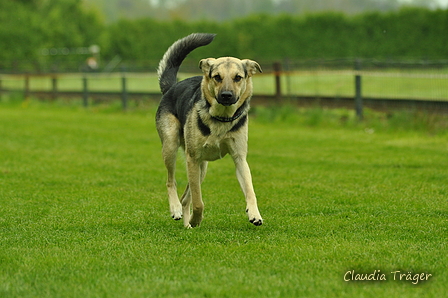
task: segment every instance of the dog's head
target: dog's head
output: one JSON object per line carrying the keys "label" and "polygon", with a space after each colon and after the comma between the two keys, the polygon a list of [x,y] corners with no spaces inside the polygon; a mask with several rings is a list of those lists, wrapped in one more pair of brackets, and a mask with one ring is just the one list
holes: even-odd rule
{"label": "dog's head", "polygon": [[[260,65],[254,61],[246,59],[242,60],[231,57],[224,57],[222,58],[210,58],[201,60],[199,66],[204,74],[204,78],[202,82],[202,89],[206,100],[215,111],[222,111],[226,110],[231,113],[243,104],[245,100],[252,95],[252,84],[251,77],[258,72],[262,72]],[[224,110],[223,107],[229,107]]]}

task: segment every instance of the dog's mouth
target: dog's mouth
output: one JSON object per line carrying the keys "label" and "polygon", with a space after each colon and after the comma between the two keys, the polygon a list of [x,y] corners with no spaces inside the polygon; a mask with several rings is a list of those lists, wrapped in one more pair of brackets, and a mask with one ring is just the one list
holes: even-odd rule
{"label": "dog's mouth", "polygon": [[230,106],[234,104],[238,101],[238,97],[236,97],[232,91],[223,91],[219,93],[216,99],[218,103],[224,106]]}

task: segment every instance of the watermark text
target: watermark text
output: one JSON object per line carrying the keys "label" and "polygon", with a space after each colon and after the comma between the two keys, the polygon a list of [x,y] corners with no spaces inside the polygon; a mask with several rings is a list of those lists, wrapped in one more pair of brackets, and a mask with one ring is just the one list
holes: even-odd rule
{"label": "watermark text", "polygon": [[416,272],[395,270],[388,272],[381,272],[381,270],[376,270],[367,273],[363,272],[358,272],[354,270],[350,270],[344,273],[343,278],[345,282],[358,281],[385,281],[389,280],[409,282],[415,285],[423,281],[427,281],[433,276],[431,273],[421,272]]}

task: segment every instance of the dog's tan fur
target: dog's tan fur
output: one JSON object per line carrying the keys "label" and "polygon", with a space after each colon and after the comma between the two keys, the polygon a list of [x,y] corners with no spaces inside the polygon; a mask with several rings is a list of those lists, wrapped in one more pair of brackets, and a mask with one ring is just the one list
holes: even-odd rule
{"label": "dog's tan fur", "polygon": [[[248,127],[247,114],[252,93],[252,77],[255,73],[263,71],[257,62],[250,60],[241,60],[230,56],[216,59],[210,58],[201,60],[199,64],[203,74],[200,84],[200,98],[194,98],[192,106],[183,110],[186,122],[182,125],[178,111],[174,112],[174,108],[164,107],[163,102],[169,102],[173,106],[178,99],[168,92],[163,97],[157,115],[157,126],[163,147],[162,152],[168,172],[167,186],[172,217],[177,220],[183,217],[185,227],[189,228],[199,226],[202,220],[204,207],[201,191],[201,185],[206,173],[208,161],[219,159],[230,153],[236,168],[236,175],[246,199],[246,211],[250,222],[256,225],[262,225],[262,219],[258,209],[256,196],[252,184],[252,179],[249,167],[246,160],[247,152]],[[188,185],[181,199],[178,199],[175,179],[174,175],[177,151],[180,146],[185,149],[188,179]],[[187,89],[191,86],[177,88],[175,84],[173,88]]]}

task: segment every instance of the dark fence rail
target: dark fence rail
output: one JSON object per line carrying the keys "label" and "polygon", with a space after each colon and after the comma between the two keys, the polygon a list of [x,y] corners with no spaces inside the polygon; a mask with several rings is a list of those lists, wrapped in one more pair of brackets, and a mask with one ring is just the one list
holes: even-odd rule
{"label": "dark fence rail", "polygon": [[[428,66],[399,68],[395,63],[393,68],[387,68],[383,65],[357,60],[352,65],[352,69],[347,68],[347,64],[335,63],[308,64],[304,62],[300,65],[289,62],[266,65],[263,74],[254,77],[255,90],[252,104],[278,104],[286,101],[302,106],[322,106],[332,108],[342,107],[354,109],[361,120],[364,107],[380,110],[410,109],[441,113],[448,113],[448,68],[439,65],[435,68]],[[0,94],[13,93],[21,93],[25,98],[34,97],[51,100],[61,97],[70,98],[82,98],[83,106],[88,106],[89,102],[99,100],[121,99],[124,110],[128,107],[128,101],[136,99],[159,100],[160,94],[156,75],[152,73],[131,73],[124,72],[109,74],[95,73],[55,74],[0,74]],[[391,84],[399,85],[392,93],[387,89],[393,89]],[[189,77],[190,73],[181,73],[180,77]],[[419,83],[423,83],[420,89],[414,89]]]}

